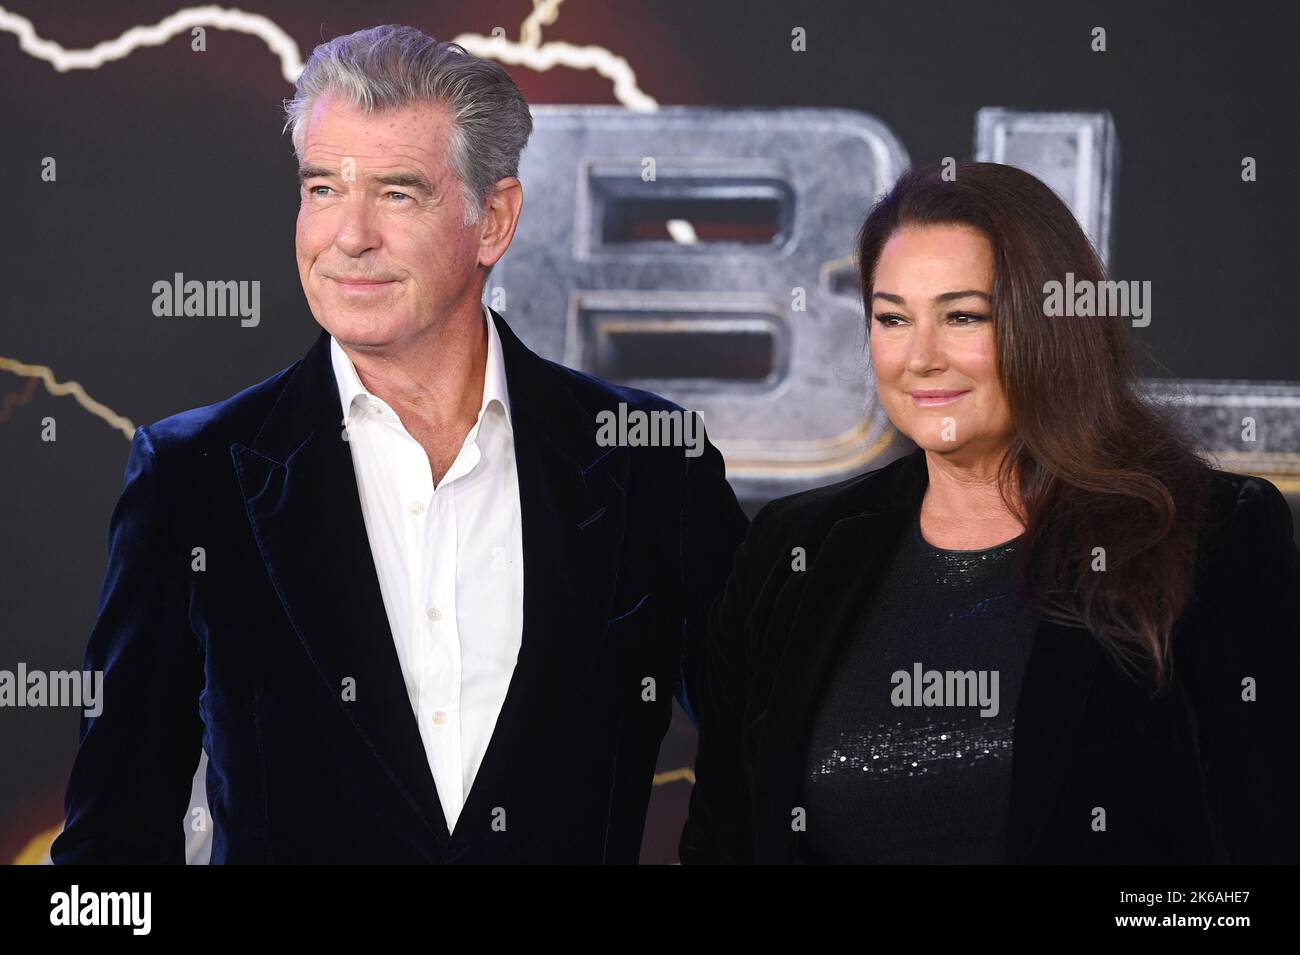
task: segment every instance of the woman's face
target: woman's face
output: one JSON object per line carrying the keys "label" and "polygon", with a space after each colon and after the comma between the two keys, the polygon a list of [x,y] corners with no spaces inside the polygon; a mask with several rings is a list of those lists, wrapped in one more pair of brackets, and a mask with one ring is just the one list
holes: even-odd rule
{"label": "woman's face", "polygon": [[991,246],[982,232],[964,224],[901,228],[885,244],[875,270],[870,329],[870,348],[879,398],[895,427],[920,447],[964,462],[986,455],[1000,457],[1012,434],[1009,409],[998,377],[994,326],[991,307],[995,263]]}

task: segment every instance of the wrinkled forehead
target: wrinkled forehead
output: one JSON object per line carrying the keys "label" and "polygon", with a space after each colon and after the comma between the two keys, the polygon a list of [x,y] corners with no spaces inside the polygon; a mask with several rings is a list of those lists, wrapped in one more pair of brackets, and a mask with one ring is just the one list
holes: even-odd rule
{"label": "wrinkled forehead", "polygon": [[434,101],[422,101],[398,106],[367,109],[341,94],[329,92],[318,98],[307,117],[303,142],[303,162],[333,164],[349,156],[359,167],[415,163],[428,172],[440,172],[445,168],[448,144],[452,128],[449,112],[444,105]]}

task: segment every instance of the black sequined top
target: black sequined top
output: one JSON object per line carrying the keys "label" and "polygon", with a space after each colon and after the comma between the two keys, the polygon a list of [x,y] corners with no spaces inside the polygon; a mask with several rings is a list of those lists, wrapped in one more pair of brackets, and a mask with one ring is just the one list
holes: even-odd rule
{"label": "black sequined top", "polygon": [[848,638],[814,717],[807,753],[805,787],[806,831],[800,841],[803,860],[816,863],[1000,863],[1004,861],[1015,705],[1038,619],[1015,594],[1011,585],[1013,556],[1021,538],[977,552],[936,549],[921,537],[918,514],[902,537],[854,633]]}

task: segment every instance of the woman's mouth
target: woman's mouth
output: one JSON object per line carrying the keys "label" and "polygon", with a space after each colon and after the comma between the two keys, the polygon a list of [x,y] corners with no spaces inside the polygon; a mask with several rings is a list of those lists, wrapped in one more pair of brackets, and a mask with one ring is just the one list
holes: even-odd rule
{"label": "woman's mouth", "polygon": [[953,403],[970,392],[965,390],[943,390],[934,389],[930,390],[914,390],[908,393],[918,407],[932,407],[945,405]]}

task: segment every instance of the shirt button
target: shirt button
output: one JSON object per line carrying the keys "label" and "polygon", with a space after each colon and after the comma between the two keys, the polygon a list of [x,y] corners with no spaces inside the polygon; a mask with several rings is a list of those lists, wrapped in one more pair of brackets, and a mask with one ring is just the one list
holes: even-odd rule
{"label": "shirt button", "polygon": [[432,607],[427,610],[428,619],[432,621],[437,621],[441,619],[441,614],[437,607]]}
{"label": "shirt button", "polygon": [[433,713],[433,722],[437,725],[443,725],[447,722],[448,718],[446,713],[440,710]]}
{"label": "shirt button", "polygon": [[417,501],[410,504],[409,508],[410,514],[418,516],[423,512],[424,506],[421,502]]}

